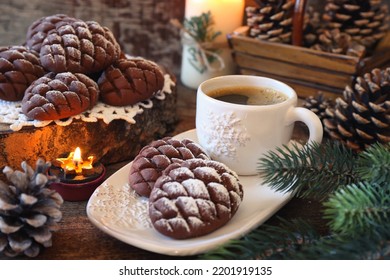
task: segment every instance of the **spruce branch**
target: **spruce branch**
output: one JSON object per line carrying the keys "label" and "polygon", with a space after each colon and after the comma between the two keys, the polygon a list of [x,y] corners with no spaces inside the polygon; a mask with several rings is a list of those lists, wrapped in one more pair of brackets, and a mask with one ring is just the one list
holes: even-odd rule
{"label": "spruce branch", "polygon": [[264,182],[268,184],[277,191],[286,192],[293,191],[296,197],[311,198],[322,200],[335,191],[341,186],[357,182],[359,177],[355,170],[355,161],[356,155],[350,150],[343,145],[337,142],[328,142],[322,145],[314,143],[301,147],[295,145],[288,147],[279,148],[274,152],[270,152],[264,157],[260,161],[258,168],[259,174],[264,178]]}
{"label": "spruce branch", "polygon": [[353,237],[363,234],[368,235],[371,230],[375,230],[375,226],[383,224],[390,224],[390,197],[387,190],[377,185],[373,185],[366,182],[360,182],[356,184],[349,185],[337,191],[329,197],[329,200],[323,203],[325,207],[324,214],[324,218],[329,220],[329,225],[332,231],[338,234]]}
{"label": "spruce branch", "polygon": [[285,259],[291,257],[297,249],[307,244],[309,244],[320,238],[318,233],[308,224],[302,220],[296,220],[288,221],[281,219],[281,226],[264,225],[249,233],[240,239],[233,240],[216,249],[199,256],[204,259]]}
{"label": "spruce branch", "polygon": [[214,21],[212,15],[210,11],[206,12],[208,13],[203,13],[199,16],[194,16],[188,19],[186,18],[184,19],[183,24],[186,31],[195,41],[199,43],[204,42],[212,42],[218,36],[222,34],[220,31],[214,31],[213,29]]}
{"label": "spruce branch", "polygon": [[374,182],[381,185],[386,184],[389,188],[390,178],[390,143],[382,144],[377,143],[372,145],[367,149],[359,154],[359,156],[356,170],[359,175],[362,179],[370,182]]}
{"label": "spruce branch", "polygon": [[[301,196],[310,196],[316,187],[323,198],[328,197],[324,204],[324,218],[329,220],[329,226],[333,235],[325,236],[319,236],[311,226],[302,220],[290,222],[283,220],[280,226],[263,225],[239,240],[233,240],[223,246],[199,257],[210,259],[390,259],[390,193],[389,144],[376,144],[360,154],[356,155],[342,145],[335,142],[330,142],[321,146],[315,144],[301,150],[297,147],[280,149],[276,152],[269,153],[267,157],[261,161],[259,169],[267,182],[273,187],[280,191],[294,191]],[[318,184],[313,187],[316,179]],[[316,175],[312,172],[322,173]],[[307,184],[309,189],[304,189]],[[349,172],[346,176],[343,172]]]}
{"label": "spruce branch", "polygon": [[328,260],[339,260],[341,259],[350,260],[354,259],[359,260],[390,259],[390,224],[377,225],[373,231],[369,234],[363,234],[354,238],[336,234],[325,236],[320,236],[309,224],[302,220],[295,220],[290,222],[283,221],[280,226],[263,225],[240,239],[231,241],[220,247],[199,256],[200,259],[272,259],[283,259],[287,260],[294,259],[298,260],[307,259],[315,260],[319,259]]}
{"label": "spruce branch", "polygon": [[326,237],[323,237],[314,242],[303,247],[293,255],[291,255],[293,259],[312,259],[335,260],[367,260],[390,259],[390,224],[383,224],[381,225],[376,225],[374,230],[370,235],[363,234],[354,238],[347,236],[334,235]]}

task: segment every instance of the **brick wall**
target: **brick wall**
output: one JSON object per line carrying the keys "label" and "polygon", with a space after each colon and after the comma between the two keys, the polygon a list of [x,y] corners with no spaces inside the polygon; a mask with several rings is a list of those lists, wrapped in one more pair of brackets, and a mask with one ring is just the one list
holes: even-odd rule
{"label": "brick wall", "polygon": [[[25,35],[28,27],[32,22],[41,17],[58,13],[62,13],[85,20],[94,20],[110,28],[126,53],[147,58],[169,67],[174,73],[179,74],[181,62],[181,47],[178,30],[168,22],[172,18],[177,18],[182,21],[184,14],[185,0],[49,0],[2,0],[0,6],[0,46],[23,44],[25,40]],[[247,5],[255,5],[255,0],[246,0]]]}
{"label": "brick wall", "polygon": [[180,0],[65,0],[2,0],[0,7],[0,45],[15,45],[24,43],[27,29],[32,22],[41,17],[58,13],[62,13],[85,20],[94,20],[111,29],[125,52],[132,55],[145,57],[167,66],[177,72],[181,59],[181,48],[178,30],[168,22],[172,18],[183,19],[185,1]]}

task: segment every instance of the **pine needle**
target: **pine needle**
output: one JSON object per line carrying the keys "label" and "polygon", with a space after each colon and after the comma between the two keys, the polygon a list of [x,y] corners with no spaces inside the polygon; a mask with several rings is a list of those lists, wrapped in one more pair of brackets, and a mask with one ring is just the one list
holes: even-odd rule
{"label": "pine needle", "polygon": [[380,144],[376,143],[371,146],[366,150],[359,154],[359,157],[356,171],[363,180],[376,183],[380,185],[386,184],[389,185],[390,183],[390,143],[384,144]]}
{"label": "pine needle", "polygon": [[301,220],[288,221],[282,220],[280,226],[263,225],[240,239],[231,241],[223,246],[200,256],[205,259],[364,259],[390,259],[390,144],[376,144],[358,155],[337,142],[330,142],[324,145],[314,144],[301,150],[297,147],[279,149],[275,152],[270,153],[259,163],[259,172],[270,186],[278,191],[293,191],[297,196],[306,197],[315,197],[326,200],[323,204],[325,208],[324,213],[324,218],[329,220],[329,225],[332,235],[328,236],[319,236],[315,230],[308,224]]}
{"label": "pine needle", "polygon": [[312,259],[335,260],[367,260],[390,259],[390,225],[388,224],[376,225],[375,230],[370,234],[363,234],[354,238],[344,236],[336,235],[325,237],[323,237],[316,241],[303,247],[293,255],[290,256],[294,259]]}
{"label": "pine needle", "polygon": [[188,18],[190,19],[185,18],[183,22],[184,27],[191,37],[197,42],[211,42],[222,33],[219,31],[214,32],[213,28],[214,22],[212,15],[210,11],[206,12],[208,13],[203,13],[199,16],[195,16]]}
{"label": "pine needle", "polygon": [[[375,227],[371,234],[363,234],[354,238],[338,235],[322,236],[320,237],[311,226],[301,220],[294,220],[290,226],[282,225],[278,227],[264,225],[239,240],[234,240],[221,247],[199,256],[200,259],[258,259],[315,260],[321,259],[326,260],[367,260],[390,259],[390,224],[383,224]],[[295,227],[291,228],[294,223]]]}
{"label": "pine needle", "polygon": [[233,240],[218,248],[200,256],[203,259],[282,259],[287,258],[298,248],[319,238],[318,233],[308,224],[301,220],[286,221],[281,219],[281,226],[264,225],[251,232],[242,238],[241,239]]}
{"label": "pine needle", "polygon": [[329,200],[325,202],[324,218],[329,220],[329,225],[332,231],[338,234],[353,237],[363,234],[369,234],[371,230],[375,230],[376,225],[386,224],[390,224],[390,196],[387,190],[377,185],[374,186],[366,182],[361,182],[359,183],[346,186],[330,196]]}
{"label": "pine needle", "polygon": [[355,157],[354,153],[343,145],[337,142],[328,142],[322,145],[316,143],[310,144],[302,148],[297,146],[280,148],[275,152],[271,152],[261,159],[258,168],[259,173],[270,186],[277,191],[286,192],[293,191],[297,197],[318,199],[322,200],[335,191],[341,186],[350,184],[358,181],[359,177],[356,173],[355,168]]}

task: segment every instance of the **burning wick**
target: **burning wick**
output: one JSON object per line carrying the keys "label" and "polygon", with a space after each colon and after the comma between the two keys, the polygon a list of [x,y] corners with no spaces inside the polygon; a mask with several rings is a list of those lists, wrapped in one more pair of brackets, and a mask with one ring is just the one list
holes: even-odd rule
{"label": "burning wick", "polygon": [[48,173],[58,178],[59,180],[50,184],[50,187],[58,192],[62,196],[64,200],[71,201],[78,201],[87,200],[98,186],[104,181],[106,172],[104,165],[97,160],[93,156],[89,156],[87,160],[84,161],[82,157],[80,148],[78,147],[72,152],[70,152],[68,156],[63,158],[56,158],[53,162],[52,166],[49,168]]}
{"label": "burning wick", "polygon": [[89,156],[87,160],[85,161],[84,162],[81,156],[81,151],[79,147],[77,147],[74,152],[70,153],[67,158],[57,158],[56,160],[60,162],[61,164],[61,168],[68,172],[69,171],[73,171],[73,170],[78,174],[82,174],[82,170],[85,169],[92,169],[93,167],[93,162],[94,158],[93,156]]}

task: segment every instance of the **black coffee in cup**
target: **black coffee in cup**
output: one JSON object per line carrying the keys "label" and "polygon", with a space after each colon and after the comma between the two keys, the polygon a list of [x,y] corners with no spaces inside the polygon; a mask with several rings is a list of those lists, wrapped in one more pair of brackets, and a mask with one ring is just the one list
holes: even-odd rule
{"label": "black coffee in cup", "polygon": [[268,105],[280,103],[287,100],[287,96],[284,94],[274,89],[265,87],[245,86],[232,86],[230,87],[219,88],[208,92],[207,95],[218,100],[230,103],[245,105]]}

